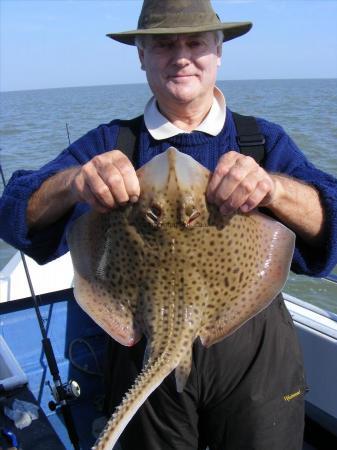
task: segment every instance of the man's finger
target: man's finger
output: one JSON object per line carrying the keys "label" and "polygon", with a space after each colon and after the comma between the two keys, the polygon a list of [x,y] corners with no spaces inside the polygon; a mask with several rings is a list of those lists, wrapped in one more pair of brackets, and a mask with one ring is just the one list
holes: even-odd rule
{"label": "man's finger", "polygon": [[219,206],[228,201],[228,206],[231,206],[231,209],[236,209],[242,205],[245,198],[247,198],[254,189],[260,176],[260,168],[254,160],[250,157],[239,155],[235,160],[225,176],[224,176],[213,194],[212,200]]}
{"label": "man's finger", "polygon": [[[227,214],[231,212],[235,211],[239,209],[246,203],[256,190],[257,184],[257,180],[253,177],[247,177],[240,183],[231,185],[231,191],[226,190],[225,192],[229,192],[227,196],[221,200],[217,202],[218,206],[222,208],[222,212]],[[220,197],[224,197],[223,193]],[[228,187],[225,185],[225,189]]]}
{"label": "man's finger", "polygon": [[215,194],[224,177],[226,176],[240,155],[238,152],[230,151],[222,156],[219,160],[217,165],[211,178],[207,188],[206,195],[209,201],[214,202],[215,198]]}
{"label": "man's finger", "polygon": [[90,197],[89,192],[93,195],[96,200],[101,206],[109,208],[113,208],[115,205],[115,201],[114,196],[106,182],[101,177],[97,172],[95,167],[91,164],[86,164],[88,165],[83,166],[83,173],[84,185],[86,194]]}
{"label": "man's finger", "polygon": [[129,195],[126,188],[125,184],[125,180],[124,180],[122,175],[116,166],[111,165],[106,168],[105,172],[102,176],[103,180],[106,184],[114,198],[117,203],[121,204],[125,203],[129,201]]}
{"label": "man's finger", "polygon": [[85,185],[83,192],[83,200],[92,208],[98,212],[103,213],[109,212],[114,205],[115,207],[115,202],[113,206],[108,207],[101,203],[95,196],[91,191],[88,185]]}
{"label": "man's finger", "polygon": [[[116,203],[121,204],[128,202],[130,199],[134,200],[134,198],[138,199],[140,190],[137,176],[132,164],[125,154],[118,150],[112,150],[112,151],[96,156],[92,161],[97,173],[110,192],[112,197]],[[104,190],[102,190],[102,194],[105,195]],[[96,194],[96,189],[94,193]]]}
{"label": "man's finger", "polygon": [[129,159],[124,155],[123,159],[123,157],[116,159],[115,164],[116,167],[119,171],[123,179],[125,188],[127,193],[130,200],[133,201],[138,199],[140,194],[140,187],[138,178],[135,169]]}
{"label": "man's finger", "polygon": [[257,184],[256,188],[247,199],[244,204],[241,205],[240,210],[243,212],[248,212],[254,209],[259,206],[264,206],[264,201],[268,202],[271,198],[273,194],[274,187],[273,183],[271,179],[264,178]]}

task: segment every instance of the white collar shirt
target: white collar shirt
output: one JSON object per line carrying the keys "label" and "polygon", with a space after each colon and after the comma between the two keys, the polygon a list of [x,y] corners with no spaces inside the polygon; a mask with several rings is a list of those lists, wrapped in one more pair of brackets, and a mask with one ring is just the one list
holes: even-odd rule
{"label": "white collar shirt", "polygon": [[[191,132],[179,128],[172,123],[159,111],[155,97],[152,97],[146,105],[144,112],[144,118],[145,124],[149,132],[154,139],[159,140],[167,139],[176,135],[183,133],[189,133]],[[210,110],[204,119],[194,131],[200,131],[208,134],[214,136],[218,135],[223,128],[226,117],[226,101],[222,92],[215,86],[213,102]]]}

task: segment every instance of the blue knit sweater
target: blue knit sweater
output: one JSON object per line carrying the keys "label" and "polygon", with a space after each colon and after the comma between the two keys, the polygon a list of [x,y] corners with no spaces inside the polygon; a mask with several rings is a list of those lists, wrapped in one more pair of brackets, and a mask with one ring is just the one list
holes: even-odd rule
{"label": "blue knit sweater", "polygon": [[[0,200],[0,237],[15,247],[22,250],[40,263],[45,263],[62,255],[68,250],[65,236],[68,225],[88,208],[85,204],[79,204],[55,224],[42,231],[29,234],[26,221],[26,210],[29,197],[50,176],[64,169],[86,162],[96,155],[115,148],[119,129],[119,121],[117,120],[94,129],[68,147],[55,159],[36,171],[18,171],[14,173]],[[314,276],[321,276],[329,273],[337,263],[337,179],[315,168],[305,157],[281,127],[262,119],[257,119],[259,127],[266,139],[266,155],[264,167],[267,171],[287,174],[311,184],[319,190],[326,212],[326,233],[324,243],[318,251],[314,251],[298,237],[292,266],[293,271]],[[204,166],[213,171],[220,156],[228,150],[239,150],[236,140],[236,131],[231,111],[227,109],[226,121],[223,129],[219,135],[214,137],[201,132],[183,133],[166,140],[155,141],[143,125],[140,135],[137,166],[140,167],[156,155],[166,150],[170,145],[191,156]]]}

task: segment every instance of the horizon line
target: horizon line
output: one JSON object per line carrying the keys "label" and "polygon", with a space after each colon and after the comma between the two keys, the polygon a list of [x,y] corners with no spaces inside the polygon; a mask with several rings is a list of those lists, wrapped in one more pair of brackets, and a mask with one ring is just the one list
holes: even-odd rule
{"label": "horizon line", "polygon": [[[128,83],[118,83],[108,84],[86,85],[78,85],[51,87],[41,88],[19,89],[4,90],[0,89],[0,93],[26,92],[48,90],[66,89],[85,88],[103,87],[118,86],[143,85],[149,86],[147,82],[132,82]],[[305,78],[301,77],[295,78],[294,77],[288,78],[264,78],[230,79],[220,79],[216,82],[229,82],[254,81],[284,81],[317,80],[337,80],[337,77],[331,77],[327,76],[327,77],[312,78],[312,77]]]}

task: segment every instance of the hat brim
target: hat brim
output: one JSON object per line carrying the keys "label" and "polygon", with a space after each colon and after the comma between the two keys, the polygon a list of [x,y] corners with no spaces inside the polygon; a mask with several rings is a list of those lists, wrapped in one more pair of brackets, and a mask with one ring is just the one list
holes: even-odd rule
{"label": "hat brim", "polygon": [[163,28],[141,29],[123,32],[113,33],[108,33],[107,36],[121,43],[131,45],[135,45],[135,37],[142,35],[156,35],[179,34],[187,34],[223,30],[224,37],[223,42],[230,40],[243,35],[249,31],[252,27],[252,22],[221,23],[213,25],[206,25],[190,27]]}

